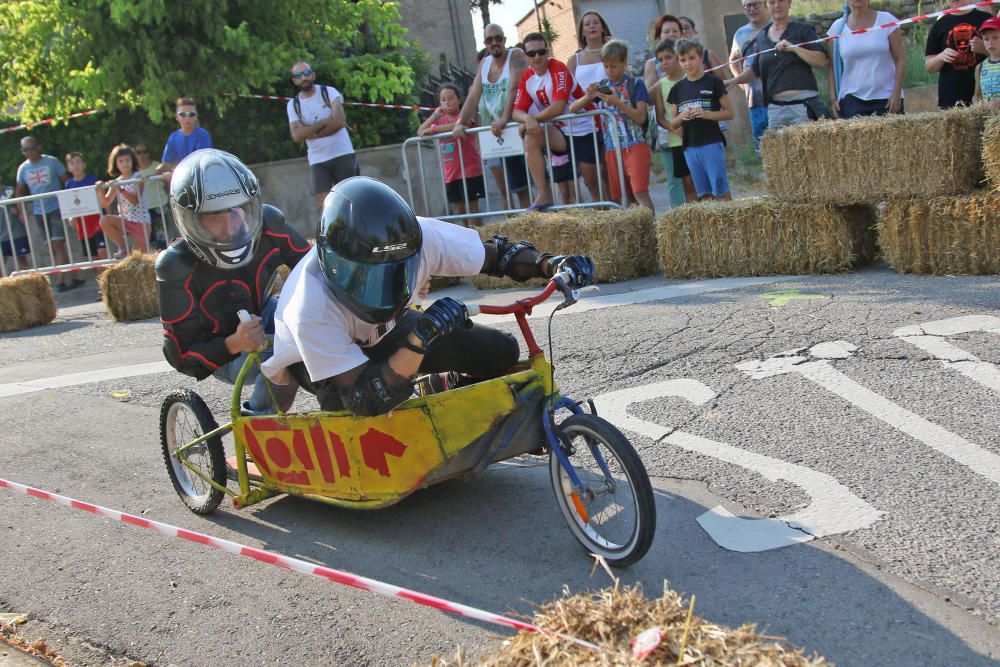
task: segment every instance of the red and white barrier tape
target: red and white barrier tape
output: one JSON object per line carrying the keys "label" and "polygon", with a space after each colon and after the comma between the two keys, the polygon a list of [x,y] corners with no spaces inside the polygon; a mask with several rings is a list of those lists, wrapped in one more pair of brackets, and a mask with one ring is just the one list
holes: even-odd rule
{"label": "red and white barrier tape", "polygon": [[151,530],[162,535],[184,539],[232,554],[246,557],[268,564],[324,579],[388,597],[407,599],[418,604],[466,617],[519,630],[537,632],[569,641],[596,651],[601,651],[599,646],[574,637],[551,632],[528,623],[404,588],[264,550],[242,545],[238,543],[158,522],[16,483],[0,478],[0,486],[19,493]]}
{"label": "red and white barrier tape", "polygon": [[80,112],[61,117],[56,117],[44,119],[36,122],[18,125],[0,129],[0,134],[12,132],[24,129],[30,129],[40,125],[53,123],[62,120],[67,120],[99,113],[103,110],[98,109]]}
{"label": "red and white barrier tape", "polygon": [[[433,111],[437,108],[415,105],[390,104],[358,102],[345,101],[342,105],[351,106],[404,110]],[[295,98],[284,96],[249,94],[240,96],[258,99],[282,101],[287,101]]]}
{"label": "red and white barrier tape", "polygon": [[[981,7],[986,7],[996,4],[1000,4],[1000,0],[981,0],[974,3],[958,7],[954,7],[935,12],[895,21],[880,25],[837,34],[824,36],[816,40],[800,43],[795,46],[804,46],[817,44],[845,37],[897,27],[902,25],[915,23],[952,14],[959,13]],[[743,57],[705,70],[709,72],[726,67],[733,63],[740,63],[758,55],[777,51],[776,47],[764,50]]]}

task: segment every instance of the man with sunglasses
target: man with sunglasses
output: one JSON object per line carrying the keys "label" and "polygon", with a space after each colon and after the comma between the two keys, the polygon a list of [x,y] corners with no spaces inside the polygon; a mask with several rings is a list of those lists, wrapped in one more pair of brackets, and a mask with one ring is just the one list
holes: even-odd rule
{"label": "man with sunglasses", "polygon": [[[755,45],[756,37],[769,22],[769,17],[764,0],[742,0],[743,10],[749,22],[736,30],[729,59],[729,68],[734,78],[740,76],[745,68],[752,66],[752,54],[756,52]],[[759,152],[761,138],[768,128],[768,117],[760,80],[756,79],[750,83],[742,85],[747,98],[748,109],[755,149]]]}
{"label": "man with sunglasses", "polygon": [[342,95],[334,86],[315,85],[316,73],[308,63],[300,60],[291,67],[291,81],[298,91],[296,97],[288,102],[287,111],[291,136],[295,142],[305,141],[311,176],[311,187],[317,211],[321,211],[325,196],[336,183],[357,174],[357,165],[353,146],[347,130]]}
{"label": "man with sunglasses", "polygon": [[[505,125],[511,120],[517,83],[528,66],[523,51],[517,47],[507,48],[503,28],[495,23],[484,27],[484,43],[488,57],[483,58],[460,113],[460,120],[453,129],[455,136],[461,138],[466,128],[474,126],[477,108],[479,123],[489,124],[493,134],[499,137]],[[529,205],[527,174],[523,158],[517,156],[487,161],[506,207],[508,183],[511,192],[516,193],[522,209]]]}
{"label": "man with sunglasses", "polygon": [[[567,112],[572,101],[582,98],[585,94],[566,65],[557,59],[549,57],[548,40],[540,33],[531,33],[524,38],[524,46],[529,65],[521,77],[514,105],[513,119],[522,125],[528,167],[538,192],[536,200],[528,210],[546,211],[554,204],[551,189],[547,181],[544,151],[547,147],[555,155],[564,155],[571,152],[568,142],[572,141],[572,152],[595,202],[598,196],[597,175],[597,154],[593,134],[595,130],[593,117],[582,117],[558,123],[559,128],[552,124],[541,124]],[[573,180],[576,175],[571,173],[567,180]],[[557,174],[554,180],[561,181]],[[594,108],[588,105],[587,110]]]}
{"label": "man with sunglasses", "polygon": [[173,170],[176,165],[188,155],[197,150],[213,147],[212,140],[208,132],[198,124],[198,113],[196,105],[193,99],[186,97],[177,99],[175,117],[181,128],[172,133],[168,138],[159,167],[157,171],[162,174]]}

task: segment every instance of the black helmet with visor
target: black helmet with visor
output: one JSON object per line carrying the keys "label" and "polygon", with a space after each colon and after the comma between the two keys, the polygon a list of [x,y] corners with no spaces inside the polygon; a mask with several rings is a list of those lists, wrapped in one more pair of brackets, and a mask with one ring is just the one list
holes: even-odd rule
{"label": "black helmet with visor", "polygon": [[177,165],[171,178],[170,193],[171,207],[181,235],[194,253],[207,263],[221,269],[237,269],[252,260],[262,229],[262,207],[258,180],[240,160],[227,152],[216,149],[201,149],[188,155]]}
{"label": "black helmet with visor", "polygon": [[422,240],[420,225],[406,201],[387,185],[368,177],[353,177],[337,183],[326,198],[317,232],[317,251],[324,276],[329,287],[342,303],[359,318],[369,323],[385,323],[394,318],[406,305],[416,290]]}

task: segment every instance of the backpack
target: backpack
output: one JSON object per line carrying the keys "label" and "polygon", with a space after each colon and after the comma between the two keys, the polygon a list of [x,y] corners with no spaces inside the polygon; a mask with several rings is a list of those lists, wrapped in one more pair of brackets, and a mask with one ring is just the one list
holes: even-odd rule
{"label": "backpack", "polygon": [[[637,108],[637,103],[635,98],[636,88],[636,78],[630,74],[625,73],[626,90],[629,96],[629,101],[633,108]],[[650,124],[649,118],[647,112],[647,117],[641,126],[644,134],[648,132]]]}
{"label": "backpack", "polygon": [[[297,94],[293,99],[293,108],[300,122],[305,123],[305,122],[302,116],[300,99]],[[320,90],[324,105],[324,106],[332,108],[328,90],[326,86],[320,85]]]}

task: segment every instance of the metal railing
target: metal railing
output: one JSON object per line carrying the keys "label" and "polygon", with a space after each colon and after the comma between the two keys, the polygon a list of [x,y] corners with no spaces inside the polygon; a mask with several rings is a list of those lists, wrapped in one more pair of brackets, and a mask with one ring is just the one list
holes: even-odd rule
{"label": "metal railing", "polygon": [[[545,144],[544,158],[550,187],[555,185],[552,161],[549,137],[546,125],[563,124],[565,129],[559,128],[565,135],[575,197],[575,203],[554,204],[550,210],[585,207],[628,207],[628,194],[618,124],[612,114],[606,110],[595,110],[574,114],[565,114],[541,123]],[[512,215],[524,212],[526,208],[513,207],[514,195],[511,191],[507,168],[503,169],[506,199],[498,210],[490,208],[490,179],[484,166],[483,175],[486,209],[469,213],[470,203],[467,177],[461,179],[466,213],[451,214],[440,154],[441,141],[456,140],[453,131],[421,137],[410,137],[401,146],[403,172],[410,205],[418,214],[450,221],[464,221],[477,218]],[[602,169],[604,148],[596,130],[589,133],[595,148],[597,176],[597,192],[595,201],[582,202],[579,169],[573,137],[587,136],[573,130],[572,120],[582,117],[602,118],[603,132],[610,132],[614,146],[614,158],[617,162],[617,173],[622,195],[620,201],[612,201],[605,191],[607,169]],[[526,174],[529,199],[533,199],[537,189],[528,167],[527,156],[523,152],[502,159],[523,159]],[[446,215],[435,215],[429,187],[440,188]],[[433,147],[440,169],[429,175],[425,163],[425,149],[428,145]],[[414,195],[414,172],[410,164],[410,153],[415,147],[417,155],[417,172],[421,197],[419,204]],[[455,156],[465,174],[465,164],[461,140],[455,142],[457,148]],[[491,131],[490,125],[468,129],[464,133],[475,135]],[[509,123],[505,128],[518,128],[518,123]]]}
{"label": "metal railing", "polygon": [[[93,215],[104,217],[111,214],[104,210],[84,216],[75,216],[61,219],[63,239],[54,239],[50,225],[51,213],[45,210],[49,207],[42,203],[40,215],[33,212],[35,202],[45,202],[77,191],[96,190],[96,186],[68,189],[55,192],[4,199],[0,200],[0,224],[6,240],[0,241],[0,277],[28,273],[56,274],[111,265],[121,260],[110,256],[101,257],[95,252],[89,240],[104,232],[101,228],[87,238],[87,225],[83,220]],[[159,212],[158,224],[150,224],[150,238],[146,241],[150,251],[164,248],[175,232],[169,213],[169,199],[162,197],[159,205],[150,210]],[[146,188],[156,182],[165,183],[165,176],[157,175],[151,177],[117,181],[118,185],[144,182]],[[123,243],[122,251],[127,254],[134,248],[134,243],[125,229],[124,219],[120,217]],[[24,237],[28,245],[28,254],[19,256],[13,242]],[[60,263],[56,257],[61,254],[54,245],[63,242],[67,261]],[[19,257],[29,257],[28,267],[23,267]],[[13,268],[7,271],[7,251]],[[105,239],[106,250],[110,250],[111,240]],[[19,217],[12,212],[16,207]]]}

